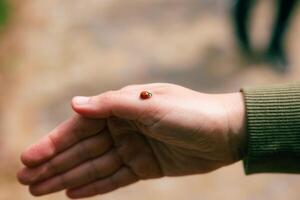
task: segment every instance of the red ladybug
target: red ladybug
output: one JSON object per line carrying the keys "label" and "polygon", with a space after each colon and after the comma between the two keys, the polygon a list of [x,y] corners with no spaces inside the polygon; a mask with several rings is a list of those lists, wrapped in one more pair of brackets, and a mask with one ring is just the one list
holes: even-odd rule
{"label": "red ladybug", "polygon": [[140,94],[140,98],[143,99],[148,99],[152,97],[152,93],[147,91],[142,91]]}

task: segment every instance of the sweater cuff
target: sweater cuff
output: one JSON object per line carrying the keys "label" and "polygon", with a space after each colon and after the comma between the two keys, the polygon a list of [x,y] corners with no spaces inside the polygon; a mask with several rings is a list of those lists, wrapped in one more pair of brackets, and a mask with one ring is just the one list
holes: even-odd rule
{"label": "sweater cuff", "polygon": [[300,84],[288,84],[276,86],[253,88],[245,88],[241,90],[243,92],[245,100],[247,116],[247,151],[244,160],[244,168],[246,174],[261,173],[300,173]]}

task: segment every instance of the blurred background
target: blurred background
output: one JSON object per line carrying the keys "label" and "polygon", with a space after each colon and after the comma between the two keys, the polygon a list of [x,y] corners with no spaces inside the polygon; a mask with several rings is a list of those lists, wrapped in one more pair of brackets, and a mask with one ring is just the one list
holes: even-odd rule
{"label": "blurred background", "polygon": [[[227,92],[238,91],[241,87],[298,81],[300,72],[300,9],[297,5],[287,33],[285,46],[289,62],[289,70],[283,74],[275,70],[269,64],[262,62],[254,62],[243,55],[238,46],[232,21],[233,0],[91,0],[87,1],[77,0],[21,0],[0,0],[0,159],[0,200],[28,200],[35,199],[28,193],[27,188],[18,184],[15,178],[15,173],[20,166],[19,157],[20,152],[72,114],[69,104],[71,98],[76,95],[92,95],[131,84],[155,82],[168,82],[182,85],[203,92]],[[208,200],[216,199],[229,200],[263,200],[267,199],[278,200],[285,199],[294,200],[299,199],[300,175],[257,175],[245,176],[241,162],[206,175],[145,181],[93,199],[135,200],[171,199]],[[259,49],[266,45],[272,28],[276,1],[260,0],[252,12],[251,32],[255,47]],[[63,192],[47,196],[38,199],[67,199]]]}

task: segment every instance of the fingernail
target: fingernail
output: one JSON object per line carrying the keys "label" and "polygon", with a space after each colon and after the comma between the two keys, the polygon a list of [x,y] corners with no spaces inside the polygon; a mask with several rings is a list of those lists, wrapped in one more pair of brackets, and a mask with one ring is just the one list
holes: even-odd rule
{"label": "fingernail", "polygon": [[78,96],[76,98],[75,96],[73,100],[76,105],[81,105],[88,104],[90,99],[90,97]]}

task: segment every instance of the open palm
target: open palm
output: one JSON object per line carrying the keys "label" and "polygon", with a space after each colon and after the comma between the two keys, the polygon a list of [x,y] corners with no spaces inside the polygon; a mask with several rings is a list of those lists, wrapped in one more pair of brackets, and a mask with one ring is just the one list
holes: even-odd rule
{"label": "open palm", "polygon": [[[240,140],[236,129],[230,126],[227,107],[224,103],[227,96],[209,95],[196,92],[176,85],[166,84],[150,84],[129,86],[117,91],[110,91],[91,98],[75,98],[72,105],[74,110],[78,113],[55,129],[44,138],[25,151],[22,156],[22,160],[26,167],[19,171],[18,178],[24,184],[29,185],[33,195],[42,195],[62,190],[67,188],[67,195],[73,198],[86,197],[105,193],[130,184],[142,179],[158,178],[164,176],[177,176],[209,172],[218,168],[232,163],[240,159]],[[143,90],[148,90],[153,93],[153,97],[146,100],[140,100],[139,93]]]}

